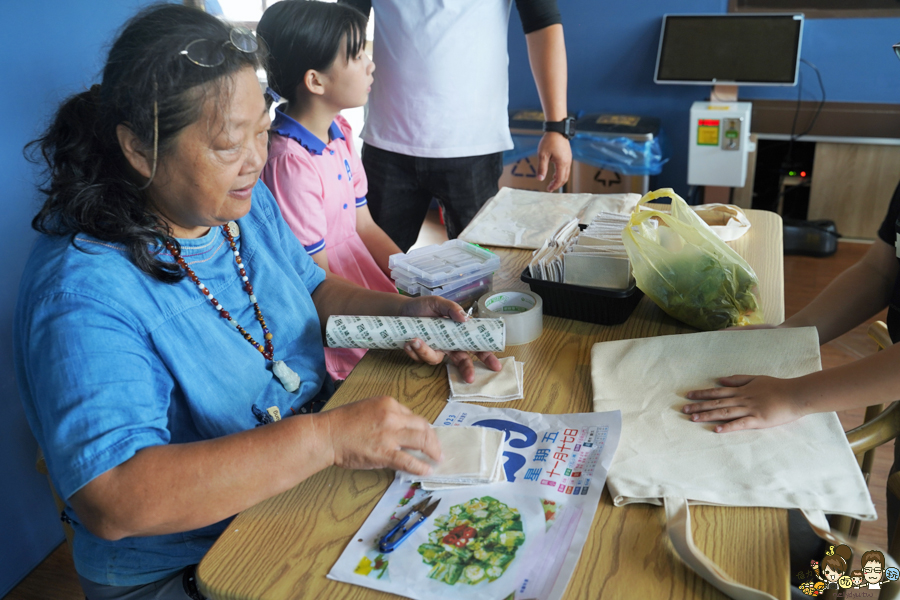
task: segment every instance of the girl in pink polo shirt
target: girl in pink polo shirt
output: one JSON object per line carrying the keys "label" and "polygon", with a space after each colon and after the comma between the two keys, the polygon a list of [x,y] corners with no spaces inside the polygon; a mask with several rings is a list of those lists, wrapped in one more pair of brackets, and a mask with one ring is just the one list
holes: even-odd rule
{"label": "girl in pink polo shirt", "polygon": [[[353,144],[351,128],[339,111],[364,105],[368,97],[375,67],[364,51],[366,17],[349,6],[313,1],[286,0],[272,5],[259,22],[257,33],[270,50],[267,72],[270,87],[287,102],[276,114],[272,124],[269,157],[261,177],[274,195],[288,224],[316,263],[327,271],[372,290],[396,292],[388,267],[389,255],[402,252],[373,220],[366,204],[367,178]],[[327,370],[335,380],[344,380],[366,350],[325,348]]]}

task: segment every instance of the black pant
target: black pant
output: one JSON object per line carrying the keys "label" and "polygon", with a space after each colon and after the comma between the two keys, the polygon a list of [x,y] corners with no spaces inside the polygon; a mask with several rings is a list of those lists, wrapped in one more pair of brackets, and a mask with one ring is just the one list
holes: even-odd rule
{"label": "black pant", "polygon": [[143,585],[129,586],[113,586],[96,583],[79,576],[80,583],[85,594],[86,600],[206,600],[197,587],[195,573],[196,565],[192,565],[177,573],[162,580]]}
{"label": "black pant", "polygon": [[374,220],[405,253],[414,244],[433,198],[437,199],[442,209],[448,235],[452,239],[459,235],[486,201],[498,192],[498,182],[502,172],[502,153],[460,158],[422,158],[386,151],[364,143],[362,159],[369,185],[367,201]]}

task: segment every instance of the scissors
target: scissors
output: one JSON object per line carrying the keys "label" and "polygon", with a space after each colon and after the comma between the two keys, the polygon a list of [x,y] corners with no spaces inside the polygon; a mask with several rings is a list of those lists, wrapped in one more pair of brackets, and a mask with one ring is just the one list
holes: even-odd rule
{"label": "scissors", "polygon": [[[379,550],[384,553],[388,553],[392,552],[416,530],[434,511],[440,502],[440,498],[429,504],[431,497],[426,497],[420,502],[413,506],[412,510],[392,529],[379,541]],[[410,525],[406,526],[412,516],[417,514],[418,515]]]}

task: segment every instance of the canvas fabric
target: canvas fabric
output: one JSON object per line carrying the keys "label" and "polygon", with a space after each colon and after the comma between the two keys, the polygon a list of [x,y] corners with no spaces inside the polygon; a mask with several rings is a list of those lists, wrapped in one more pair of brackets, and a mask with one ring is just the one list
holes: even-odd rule
{"label": "canvas fabric", "polygon": [[819,535],[829,540],[838,539],[830,531],[824,513],[846,515],[867,521],[877,518],[864,479],[835,412],[814,414],[778,427],[717,434],[712,423],[695,423],[682,411],[687,391],[715,387],[717,378],[736,374],[765,375],[789,379],[821,370],[818,337],[815,328],[712,332],[597,343],[591,353],[594,411],[622,410],[622,440],[608,476],[609,491],[616,507],[637,502],[666,505],[668,535],[680,557],[697,572],[730,597],[742,599],[771,598],[765,593],[736,583],[695,547],[691,536],[689,504],[769,507],[802,510]]}

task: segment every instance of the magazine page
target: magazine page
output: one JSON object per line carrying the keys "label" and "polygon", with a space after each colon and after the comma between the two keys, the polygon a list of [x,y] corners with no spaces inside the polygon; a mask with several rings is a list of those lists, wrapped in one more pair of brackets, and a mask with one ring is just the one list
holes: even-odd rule
{"label": "magazine page", "polygon": [[[417,599],[462,598],[477,600],[556,600],[563,596],[586,540],[621,433],[621,412],[550,415],[450,402],[435,421],[436,426],[482,426],[504,431],[503,463],[505,482],[427,491],[418,483],[409,483],[399,474],[341,555],[328,578]],[[390,553],[379,550],[380,541],[417,506],[434,506],[434,510]],[[414,513],[405,527],[415,523],[422,515]]]}

